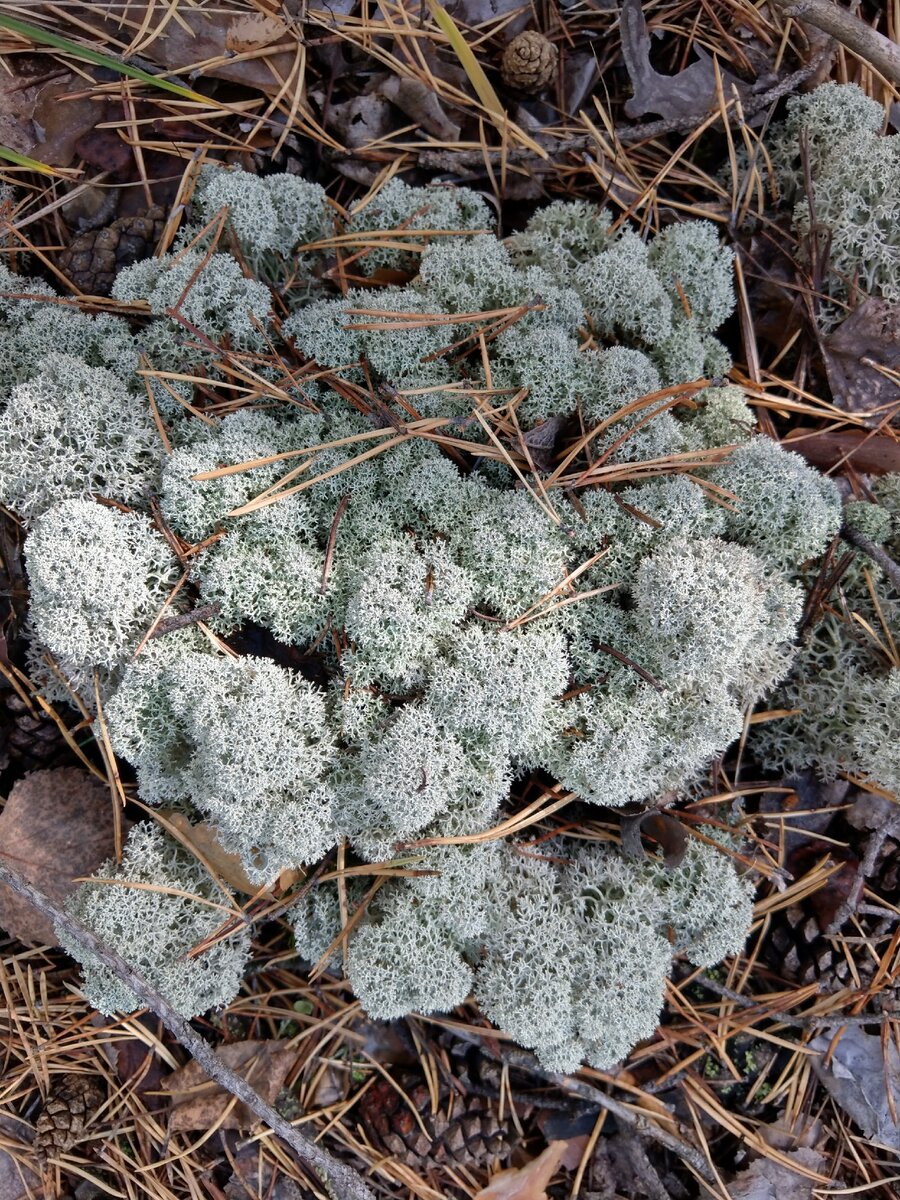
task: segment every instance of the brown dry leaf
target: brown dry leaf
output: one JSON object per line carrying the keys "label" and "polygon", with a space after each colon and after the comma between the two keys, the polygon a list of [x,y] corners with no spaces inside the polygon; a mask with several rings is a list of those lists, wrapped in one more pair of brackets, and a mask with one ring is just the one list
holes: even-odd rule
{"label": "brown dry leaf", "polygon": [[834,403],[850,412],[873,414],[872,423],[877,424],[893,406],[900,410],[900,384],[877,367],[882,367],[894,372],[900,372],[900,305],[877,298],[867,298],[823,341],[823,355]]}
{"label": "brown dry leaf", "polygon": [[[233,62],[227,42],[234,20],[247,16],[246,10],[224,0],[216,5],[214,11],[196,6],[179,5],[177,19],[171,19],[170,6],[158,4],[156,0],[94,0],[91,6],[91,25],[99,34],[105,30],[112,39],[121,38],[122,27],[146,30],[134,52],[171,72],[188,73],[199,64],[198,76],[219,78],[268,92],[279,91],[294,68],[296,55],[292,49]],[[65,15],[56,9],[55,16]]]}
{"label": "brown dry leaf", "polygon": [[452,122],[444,111],[435,93],[419,80],[402,78],[396,75],[391,75],[380,85],[379,92],[425,131],[444,141],[455,142],[460,139],[461,132],[460,127]]}
{"label": "brown dry leaf", "polygon": [[874,793],[862,792],[845,815],[848,822],[855,828],[861,831],[867,831],[887,829],[889,834],[895,836],[900,832],[900,807],[897,802]]}
{"label": "brown dry leaf", "polygon": [[730,1200],[813,1200],[813,1188],[820,1194],[821,1184],[798,1172],[803,1168],[820,1174],[826,1162],[824,1155],[813,1149],[802,1148],[782,1154],[799,1168],[794,1171],[781,1162],[763,1158],[757,1160],[746,1170],[737,1175],[729,1185]]}
{"label": "brown dry leaf", "polygon": [[784,447],[796,452],[821,469],[831,469],[844,461],[849,461],[858,472],[879,474],[900,472],[900,441],[887,434],[868,434],[863,430],[844,432],[812,430],[806,427],[796,427],[783,442]]}
{"label": "brown dry leaf", "polygon": [[0,89],[0,143],[10,149],[22,154],[28,154],[37,141],[38,137],[32,117],[39,92],[39,88],[20,78],[7,79],[6,85]]}
{"label": "brown dry leaf", "polygon": [[473,1200],[547,1200],[546,1188],[565,1156],[569,1143],[565,1141],[551,1141],[540,1155],[521,1167],[505,1170],[494,1176],[490,1183],[478,1192]]}
{"label": "brown dry leaf", "polygon": [[900,1150],[900,1128],[895,1118],[900,1109],[900,1053],[890,1039],[884,1046],[880,1036],[867,1034],[858,1026],[842,1027],[835,1024],[809,1043],[809,1048],[819,1055],[811,1060],[814,1071],[836,1103],[859,1127],[866,1137],[893,1150]]}
{"label": "brown dry leaf", "polygon": [[76,142],[107,117],[108,103],[92,101],[86,94],[73,99],[71,93],[86,93],[85,79],[73,75],[64,80],[52,82],[40,90],[33,115],[38,140],[31,152],[32,157],[51,166],[67,167],[77,159]]}
{"label": "brown dry leaf", "polygon": [[67,167],[77,158],[76,141],[105,117],[106,102],[96,103],[86,97],[78,100],[67,99],[68,94],[85,91],[84,80],[71,74],[58,75],[48,82],[46,69],[41,74],[32,76],[33,82],[26,78],[12,76],[0,90],[0,144],[52,166]]}
{"label": "brown dry leaf", "polygon": [[527,447],[535,467],[539,470],[550,470],[554,460],[556,444],[564,423],[560,417],[554,416],[542,422],[522,435],[522,440]]}
{"label": "brown dry leaf", "polygon": [[[259,1119],[239,1102],[232,1104],[232,1095],[206,1076],[199,1064],[193,1061],[165,1078],[164,1089],[171,1097],[171,1109],[168,1124],[169,1134],[215,1127],[226,1129],[248,1129]],[[273,1104],[291,1068],[297,1060],[298,1049],[285,1049],[284,1043],[274,1040],[228,1043],[217,1048],[217,1055],[223,1063],[242,1077],[258,1092],[269,1105]]]}
{"label": "brown dry leaf", "polygon": [[853,910],[858,899],[859,869],[859,859],[849,850],[818,839],[814,839],[792,851],[787,860],[787,867],[793,877],[799,879],[811,872],[826,854],[838,865],[807,899],[807,903],[815,917],[822,932],[828,931],[842,913],[841,923],[852,913],[845,910],[854,896]]}
{"label": "brown dry leaf", "polygon": [[225,35],[225,48],[236,53],[244,53],[271,45],[279,41],[288,34],[288,29],[284,22],[271,15],[257,12],[241,14],[229,23]]}
{"label": "brown dry leaf", "polygon": [[[449,0],[444,6],[457,24],[473,27],[495,21],[524,8],[521,0]],[[528,25],[531,13],[526,9],[504,25],[502,33],[504,39],[509,40]]]}
{"label": "brown dry leaf", "polygon": [[30,1125],[7,1114],[0,1114],[0,1196],[5,1200],[29,1200],[41,1194],[41,1179],[33,1170],[34,1153],[30,1143],[33,1136]]}
{"label": "brown dry leaf", "polygon": [[[140,1099],[145,1107],[154,1114],[164,1109],[166,1098],[159,1095],[163,1077],[171,1065],[159,1051],[159,1045],[165,1045],[166,1033],[160,1019],[149,1011],[141,1015],[131,1016],[124,1025],[120,1016],[108,1017],[95,1012],[89,1021],[92,1027],[103,1030],[115,1029],[115,1036],[100,1042],[102,1051],[120,1084],[128,1085],[129,1094]],[[130,1032],[139,1026],[147,1031],[146,1040],[136,1032]]]}
{"label": "brown dry leaf", "polygon": [[233,1159],[233,1173],[224,1190],[227,1200],[260,1200],[261,1196],[268,1200],[309,1200],[313,1193],[282,1173],[282,1168],[275,1166],[261,1156],[257,1145],[250,1145],[241,1150]]}
{"label": "brown dry leaf", "polygon": [[211,826],[204,822],[193,824],[181,813],[161,808],[160,813],[169,825],[175,828],[186,844],[200,859],[205,859],[220,877],[233,888],[247,895],[256,895],[259,890],[248,878],[241,864],[239,856],[225,851]]}
{"label": "brown dry leaf", "polygon": [[812,771],[805,771],[784,781],[785,786],[795,789],[786,795],[783,791],[764,792],[760,797],[759,812],[786,817],[779,825],[772,824],[773,835],[784,847],[787,857],[796,849],[806,846],[815,835],[825,834],[837,814],[836,810],[845,800],[850,789],[849,782],[840,779],[827,783],[820,781]]}
{"label": "brown dry leaf", "polygon": [[381,139],[399,126],[391,104],[387,99],[377,94],[366,94],[328,107],[325,111],[325,124],[327,129],[337,134],[345,147],[351,150],[360,148],[370,143]]}
{"label": "brown dry leaf", "polygon": [[[716,72],[712,58],[697,44],[694,49],[699,60],[673,76],[660,74],[650,64],[650,37],[640,0],[624,0],[620,16],[623,58],[633,87],[633,97],[625,103],[625,113],[632,118],[638,118],[647,113],[655,113],[667,119],[703,117],[717,106]],[[748,94],[749,88],[723,67],[719,71],[726,100],[731,97],[734,86],[743,97]]]}
{"label": "brown dry leaf", "polygon": [[[63,768],[32,772],[14,785],[0,817],[0,841],[5,855],[28,882],[33,883],[60,906],[74,889],[74,878],[91,874],[115,852],[112,803],[109,790],[81,768]],[[0,925],[12,936],[26,943],[57,945],[57,939],[51,922],[5,885],[0,885]]]}
{"label": "brown dry leaf", "polygon": [[121,182],[125,181],[133,170],[135,161],[133,148],[120,136],[118,129],[99,129],[93,128],[77,139],[74,147],[78,155],[99,171],[110,172],[115,179]]}

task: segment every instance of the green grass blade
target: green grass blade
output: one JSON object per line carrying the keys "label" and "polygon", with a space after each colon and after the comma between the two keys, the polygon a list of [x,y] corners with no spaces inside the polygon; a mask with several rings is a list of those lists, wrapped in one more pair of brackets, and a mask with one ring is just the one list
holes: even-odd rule
{"label": "green grass blade", "polygon": [[208,100],[200,94],[168,80],[122,62],[116,58],[58,35],[41,27],[0,13],[0,26],[29,39],[38,44],[45,45],[70,54],[85,61],[193,101],[205,104]]}
{"label": "green grass blade", "polygon": [[440,0],[425,0],[430,13],[456,55],[484,109],[488,112],[494,124],[504,137],[509,133],[522,145],[543,158],[548,158],[546,150],[519,127],[509,120],[500,99],[458,26],[444,8]]}
{"label": "green grass blade", "polygon": [[4,146],[0,145],[0,159],[5,159],[16,165],[44,174],[57,176],[63,174],[50,166]]}
{"label": "green grass blade", "polygon": [[443,7],[439,0],[427,0],[427,5],[435,21],[448,40],[484,108],[489,112],[496,123],[502,124],[506,118],[500,99],[484,72],[475,55],[452,18]]}

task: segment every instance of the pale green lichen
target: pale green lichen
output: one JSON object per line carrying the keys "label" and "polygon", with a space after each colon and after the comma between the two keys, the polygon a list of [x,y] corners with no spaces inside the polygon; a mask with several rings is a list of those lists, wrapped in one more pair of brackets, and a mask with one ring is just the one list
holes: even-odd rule
{"label": "pale green lichen", "polygon": [[[770,701],[771,707],[787,714],[754,727],[749,745],[769,768],[792,774],[811,768],[828,780],[845,771],[895,794],[900,790],[900,672],[891,653],[900,633],[900,598],[895,581],[867,556],[859,555],[841,577],[841,602],[822,611],[806,630],[794,668]],[[874,490],[879,504],[851,501],[844,506],[844,523],[897,556],[900,540],[898,474],[879,479]]]}
{"label": "pale green lichen", "polygon": [[[357,862],[410,861],[409,876],[389,875],[348,936],[346,967],[362,1004],[377,1017],[447,1009],[474,992],[487,1014],[556,1069],[611,1064],[655,1026],[674,945],[702,965],[739,948],[750,919],[747,889],[720,850],[697,843],[675,871],[627,861],[607,846],[554,842],[543,860],[484,832],[504,819],[513,789],[533,770],[605,808],[653,801],[692,782],[741,733],[748,706],[788,671],[801,602],[790,573],[823,548],[841,520],[833,487],[772,441],[749,439],[754,416],[736,389],[712,387],[672,408],[662,388],[718,374],[727,357],[713,330],[731,312],[730,261],[710,226],[686,223],[645,241],[588,205],[552,205],[505,245],[492,234],[484,202],[463,191],[386,187],[343,228],[312,185],[215,169],[203,173],[194,220],[229,214],[221,237],[123,271],[115,295],[146,302],[152,315],[135,337],[148,358],[208,371],[207,394],[230,351],[279,380],[279,399],[202,421],[167,408],[171,454],[156,433],[143,390],[75,360],[74,374],[94,371],[71,407],[53,391],[68,424],[43,479],[18,390],[5,417],[28,471],[6,496],[28,519],[62,498],[94,506],[70,537],[58,514],[33,535],[34,620],[71,672],[112,671],[103,711],[112,748],[133,766],[142,798],[209,822],[255,883],[270,883],[282,869],[311,865],[343,841]],[[359,271],[406,270],[410,283],[323,298],[322,259],[290,256],[321,235],[403,226],[424,237],[359,259]],[[145,516],[153,492],[187,570],[178,606],[209,606],[208,621],[138,646],[174,564]],[[315,885],[296,911],[297,949],[319,958],[340,933],[341,897]],[[734,510],[710,500],[700,481],[664,470],[666,456],[738,442],[730,462],[696,470],[739,497]],[[86,557],[89,542],[119,549],[118,586],[95,598]],[[607,487],[570,485],[591,456],[622,471]],[[574,441],[593,434],[561,490],[548,475]],[[208,993],[167,981],[183,1009],[199,1010]],[[114,914],[106,892],[84,914],[103,932]],[[62,631],[61,595],[81,562],[85,577],[70,588],[72,631]],[[294,310],[279,325],[264,278]],[[136,508],[135,514],[95,508],[94,492]],[[344,898],[352,909],[363,895],[354,876]],[[90,983],[105,1005],[128,999]],[[526,488],[507,465],[511,455],[521,462]],[[117,944],[132,952],[133,922]],[[29,302],[7,319],[30,320]],[[880,731],[891,707],[879,700]]]}
{"label": "pale green lichen", "polygon": [[[884,109],[856,85],[827,82],[808,94],[789,99],[787,117],[772,129],[769,150],[775,181],[784,201],[792,208],[794,226],[801,235],[827,239],[827,259],[830,268],[824,285],[828,294],[843,300],[856,288],[892,301],[900,298],[900,238],[896,235],[900,218],[900,135],[883,135]],[[840,319],[840,310],[823,312],[826,325]],[[812,195],[807,196],[807,178],[812,184]]]}
{"label": "pale green lichen", "polygon": [[0,417],[0,500],[31,521],[61,499],[98,497],[128,503],[140,502],[157,480],[163,447],[148,408],[136,405],[119,376],[104,368],[91,366],[69,355],[51,354],[33,377],[14,388]]}
{"label": "pale green lichen", "polygon": [[[194,957],[188,955],[222,926],[225,896],[196,858],[157,826],[149,822],[136,825],[129,834],[120,866],[110,861],[99,868],[96,881],[83,882],[67,900],[65,909],[129,962],[186,1018],[229,1003],[238,991],[249,955],[250,931],[244,924]],[[75,940],[66,926],[59,923],[56,931],[61,946],[78,958],[82,965],[85,995],[100,1012],[132,1011],[142,1002],[112,970]]]}

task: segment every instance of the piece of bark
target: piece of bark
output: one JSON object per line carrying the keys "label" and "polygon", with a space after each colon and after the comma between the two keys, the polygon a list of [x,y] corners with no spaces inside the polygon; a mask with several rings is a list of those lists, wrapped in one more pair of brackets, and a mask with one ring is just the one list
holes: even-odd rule
{"label": "piece of bark", "polygon": [[[114,833],[112,803],[109,790],[81,768],[60,768],[33,772],[14,785],[0,817],[0,845],[3,854],[28,881],[39,887],[61,905],[74,889],[73,879],[91,874],[114,853]],[[0,884],[0,927],[25,944],[59,944],[51,922],[6,886]]]}

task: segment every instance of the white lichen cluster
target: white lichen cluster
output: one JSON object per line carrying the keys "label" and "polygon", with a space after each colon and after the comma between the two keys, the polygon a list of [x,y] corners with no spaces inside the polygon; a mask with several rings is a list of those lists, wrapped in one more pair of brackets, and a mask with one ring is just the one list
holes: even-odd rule
{"label": "white lichen cluster", "polygon": [[30,584],[32,626],[39,642],[52,647],[60,669],[75,687],[91,695],[95,671],[105,684],[123,667],[154,619],[165,617],[164,604],[178,577],[178,564],[170,547],[145,515],[103,506],[91,500],[70,499],[59,502],[37,520],[26,541],[26,561]]}
{"label": "white lichen cluster", "polygon": [[[142,798],[209,821],[255,882],[269,882],[284,868],[311,865],[344,839],[362,862],[418,854],[424,875],[388,879],[350,937],[348,971],[362,1002],[375,1016],[452,1007],[473,991],[486,1013],[554,1066],[609,1065],[655,1025],[674,945],[702,965],[739,948],[748,926],[749,896],[726,855],[697,841],[679,869],[629,861],[598,845],[555,843],[544,857],[497,840],[467,841],[500,821],[517,780],[538,769],[592,804],[652,803],[689,783],[740,734],[747,707],[787,672],[802,599],[791,575],[838,530],[838,489],[774,443],[752,436],[753,416],[738,389],[709,383],[681,410],[668,406],[664,388],[721,374],[729,362],[713,331],[731,312],[730,259],[709,223],[679,225],[646,242],[588,205],[552,205],[506,244],[487,232],[488,210],[471,192],[389,186],[342,226],[318,190],[299,181],[218,172],[203,176],[195,228],[225,212],[226,236],[123,271],[115,295],[148,304],[152,315],[134,336],[152,366],[176,362],[202,334],[208,363],[225,350],[284,356],[268,363],[292,402],[200,421],[177,405],[165,411],[169,454],[143,398],[103,367],[74,363],[52,388],[42,367],[13,390],[3,419],[17,454],[0,450],[2,497],[36,525],[27,545],[38,638],[73,676],[105,672],[104,714],[112,748],[133,766]],[[253,243],[269,267],[341,228],[352,235],[394,228],[396,235],[356,262],[356,276],[387,268],[410,282],[310,301],[307,284],[278,285],[293,314],[279,324],[270,318],[267,288],[244,273]],[[518,453],[513,414],[521,436],[548,434],[551,458],[593,430],[590,455],[622,465],[737,443],[732,461],[686,474],[633,472],[639,481],[559,490],[540,461],[527,489],[503,461],[497,444]],[[145,953],[160,956],[167,920],[179,963],[158,963],[156,976],[186,1013],[212,1004],[204,973],[191,991],[184,942],[203,933],[192,908],[161,906]],[[207,624],[140,643],[184,567],[145,515],[152,493],[189,569],[193,603],[208,610]],[[117,947],[135,953],[141,929],[116,915],[125,889],[86,885],[74,903]],[[341,906],[315,887],[295,917],[299,950],[317,957],[335,937]],[[145,880],[175,853],[143,832],[120,877]],[[88,971],[89,994],[103,1008],[123,1001],[99,973]],[[39,471],[41,413],[56,414],[49,467]],[[235,513],[290,474],[291,492],[244,515]],[[479,345],[482,311],[503,328]],[[445,421],[416,435],[402,428],[424,417]],[[433,836],[451,841],[425,850],[403,845]]]}
{"label": "white lichen cluster", "polygon": [[[793,210],[794,226],[800,234],[827,239],[827,253],[830,269],[826,287],[836,298],[845,299],[854,287],[895,302],[900,298],[900,136],[884,134],[885,114],[881,105],[867,96],[857,85],[828,82],[808,94],[791,98],[786,119],[774,127],[766,143],[781,197]],[[806,154],[813,195],[808,197],[803,155]]]}
{"label": "white lichen cluster", "polygon": [[[829,605],[806,631],[791,674],[772,697],[770,705],[791,715],[755,726],[750,745],[768,767],[792,774],[811,768],[828,780],[843,771],[895,794],[900,793],[900,670],[896,650],[900,628],[900,595],[894,582],[869,557],[860,555],[840,582],[840,603]],[[878,503],[850,502],[844,506],[845,523],[887,550],[896,562],[900,554],[900,475],[891,474],[878,481],[874,490]]]}
{"label": "white lichen cluster", "polygon": [[[672,943],[698,966],[710,966],[732,950],[750,920],[751,892],[718,849],[693,841],[683,863],[671,870],[651,862],[633,863],[613,849],[556,840],[542,845],[540,855],[508,843],[453,848],[462,861],[447,869],[446,853],[429,852],[422,866],[442,869],[440,874],[383,890],[368,909],[366,923],[350,944],[347,973],[365,1009],[374,1016],[391,1019],[413,1010],[438,1011],[452,1008],[473,991],[485,1013],[519,1042],[537,1047],[543,1063],[551,1070],[569,1072],[585,1059],[598,1066],[615,1064],[638,1041],[653,1034],[672,955]],[[294,908],[293,921],[298,948],[313,961],[323,954],[340,932],[342,918],[333,884],[310,894]]]}
{"label": "white lichen cluster", "polygon": [[[218,941],[200,955],[189,957],[194,947],[212,935],[227,918],[227,895],[217,888],[197,859],[154,824],[146,821],[131,828],[121,865],[109,861],[96,871],[97,882],[83,883],[66,904],[71,914],[124,956],[179,1012],[196,1013],[228,1003],[236,995],[249,956],[250,934],[246,925]],[[88,953],[60,926],[57,931],[60,944],[82,963],[85,992],[101,1012],[131,1011],[141,1004],[137,997],[101,960]]]}
{"label": "white lichen cluster", "polygon": [[111,501],[140,504],[158,480],[160,439],[146,404],[138,404],[119,376],[104,367],[89,366],[77,356],[50,353],[32,375],[13,389],[0,416],[0,500],[30,522],[55,503],[66,499],[102,496]]}

